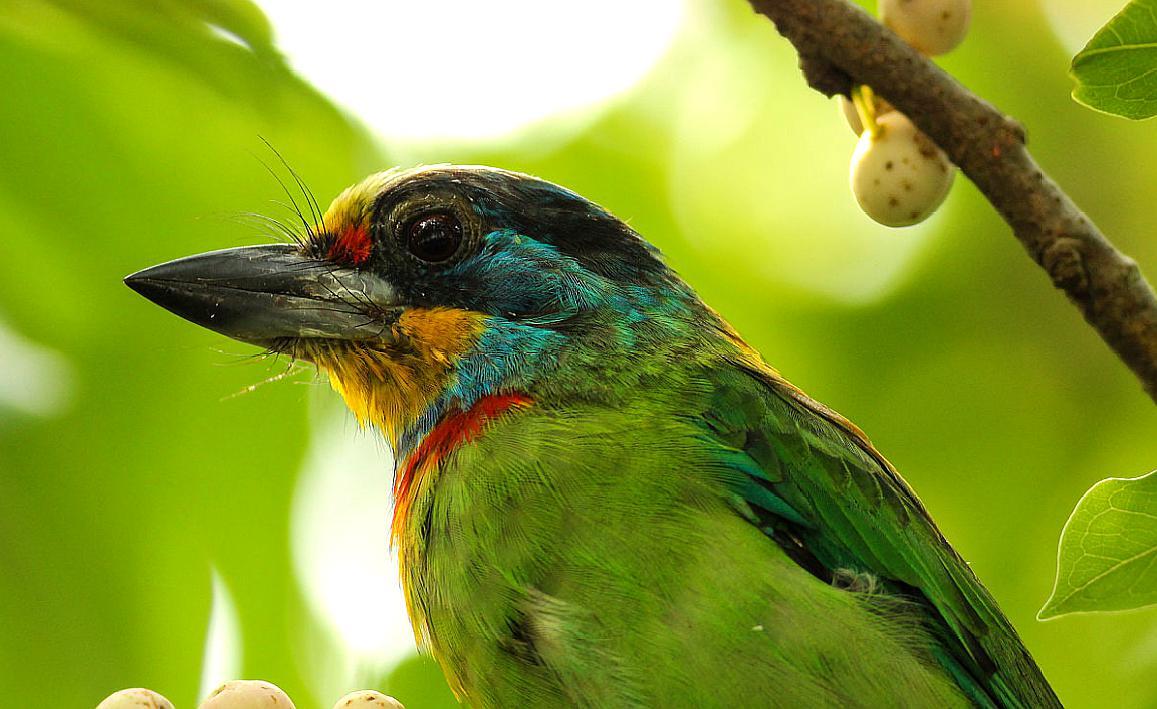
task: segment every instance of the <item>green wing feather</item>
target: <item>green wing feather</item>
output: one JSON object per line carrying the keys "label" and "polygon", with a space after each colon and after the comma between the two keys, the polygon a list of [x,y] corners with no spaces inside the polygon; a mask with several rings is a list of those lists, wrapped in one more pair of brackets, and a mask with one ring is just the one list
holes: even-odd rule
{"label": "green wing feather", "polygon": [[870,573],[889,592],[905,595],[926,606],[929,621],[941,644],[935,654],[965,692],[980,706],[1053,707],[1060,703],[996,603],[968,566],[945,540],[912,490],[853,424],[808,397],[770,371],[748,361],[732,361],[730,366],[712,368],[708,409],[700,414],[710,433],[738,454],[730,464],[748,474],[734,487],[740,509],[750,521],[758,525],[803,566],[828,582]]}

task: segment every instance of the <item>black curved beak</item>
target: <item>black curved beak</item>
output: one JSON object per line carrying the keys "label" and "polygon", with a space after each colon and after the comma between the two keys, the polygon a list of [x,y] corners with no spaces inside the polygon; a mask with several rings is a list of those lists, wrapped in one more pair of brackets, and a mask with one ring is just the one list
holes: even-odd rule
{"label": "black curved beak", "polygon": [[393,286],[373,273],[340,267],[305,256],[292,245],[267,245],[227,249],[186,257],[139,271],[123,279],[126,285],[154,303],[191,322],[243,342],[265,346],[285,338],[317,338],[364,340],[379,338],[385,325],[401,311]]}

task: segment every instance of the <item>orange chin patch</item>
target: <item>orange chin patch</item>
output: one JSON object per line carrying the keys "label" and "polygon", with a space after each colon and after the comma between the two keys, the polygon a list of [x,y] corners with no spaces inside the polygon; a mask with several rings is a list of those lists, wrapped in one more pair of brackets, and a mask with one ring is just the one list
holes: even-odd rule
{"label": "orange chin patch", "polygon": [[393,329],[395,336],[409,341],[421,350],[422,354],[434,362],[448,365],[467,352],[477,341],[484,329],[485,316],[480,313],[453,308],[439,308],[423,309],[415,308],[406,310],[399,318]]}
{"label": "orange chin patch", "polygon": [[321,343],[306,346],[303,355],[326,371],[332,384],[361,423],[377,426],[395,447],[401,434],[420,417],[450,382],[454,365],[477,341],[484,329],[485,316],[480,313],[451,308],[413,308],[405,311],[378,342],[352,343]]}

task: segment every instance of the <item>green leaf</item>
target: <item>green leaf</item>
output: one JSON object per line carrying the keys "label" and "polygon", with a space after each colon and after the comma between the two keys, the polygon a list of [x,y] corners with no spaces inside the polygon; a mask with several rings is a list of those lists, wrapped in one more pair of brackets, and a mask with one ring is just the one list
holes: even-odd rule
{"label": "green leaf", "polygon": [[1071,73],[1077,84],[1072,95],[1076,101],[1096,110],[1136,120],[1146,119],[1157,115],[1157,0],[1133,0],[1117,15],[1105,25],[1073,59]]}
{"label": "green leaf", "polygon": [[1052,594],[1038,614],[1038,619],[1044,620],[1071,613],[1130,610],[1157,603],[1157,470],[1141,477],[1129,479],[1112,478],[1099,482],[1089,489],[1078,503],[1062,531],[1059,547],[1057,576]]}

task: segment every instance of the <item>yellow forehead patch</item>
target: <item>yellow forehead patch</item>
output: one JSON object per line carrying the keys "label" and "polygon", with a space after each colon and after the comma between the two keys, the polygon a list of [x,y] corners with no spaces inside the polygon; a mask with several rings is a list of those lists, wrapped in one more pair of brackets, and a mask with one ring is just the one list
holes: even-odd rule
{"label": "yellow forehead patch", "polygon": [[322,219],[324,226],[331,230],[339,230],[346,227],[355,227],[368,223],[376,198],[401,174],[401,170],[393,169],[372,175],[360,182],[345,189],[331,202]]}
{"label": "yellow forehead patch", "polygon": [[345,189],[331,202],[323,217],[324,225],[331,230],[338,230],[344,227],[354,227],[369,224],[377,198],[388,189],[421,173],[446,169],[446,165],[433,165],[406,169],[394,168],[370,175],[360,182]]}

